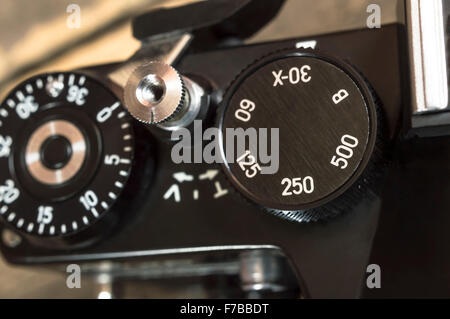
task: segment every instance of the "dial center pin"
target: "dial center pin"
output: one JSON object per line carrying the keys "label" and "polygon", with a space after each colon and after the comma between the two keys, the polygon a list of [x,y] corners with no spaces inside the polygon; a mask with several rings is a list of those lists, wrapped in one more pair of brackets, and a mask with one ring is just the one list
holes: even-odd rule
{"label": "dial center pin", "polygon": [[73,150],[70,141],[62,135],[54,135],[46,139],[41,147],[40,154],[43,163],[47,168],[52,169],[58,169],[64,167],[68,163],[71,158]]}
{"label": "dial center pin", "polygon": [[86,157],[86,142],[82,133],[75,125],[65,120],[53,120],[45,123],[36,129],[31,136],[27,145],[25,155],[25,160],[27,168],[30,173],[35,179],[44,184],[57,185],[65,183],[73,177],[80,169]]}

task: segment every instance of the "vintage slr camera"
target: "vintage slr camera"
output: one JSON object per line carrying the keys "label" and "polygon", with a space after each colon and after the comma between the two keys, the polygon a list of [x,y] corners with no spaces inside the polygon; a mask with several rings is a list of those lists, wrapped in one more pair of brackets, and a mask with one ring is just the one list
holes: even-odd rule
{"label": "vintage slr camera", "polygon": [[10,263],[65,271],[67,265],[75,264],[107,293],[118,298],[148,282],[178,286],[200,284],[207,297],[276,297],[333,298],[450,296],[450,187],[446,177],[450,174],[450,122],[446,49],[450,1],[400,0],[401,20],[398,24],[247,45],[243,43],[276,16],[284,0],[213,0],[145,13],[133,20],[133,34],[143,45],[133,56],[124,62],[35,75],[14,88],[0,105],[0,209],[3,257]]}

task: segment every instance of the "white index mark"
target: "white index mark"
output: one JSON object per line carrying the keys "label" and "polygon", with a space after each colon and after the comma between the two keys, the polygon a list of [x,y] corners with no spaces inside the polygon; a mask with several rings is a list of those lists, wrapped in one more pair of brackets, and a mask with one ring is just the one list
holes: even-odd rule
{"label": "white index mark", "polygon": [[217,191],[214,195],[214,198],[217,199],[228,194],[228,190],[226,189],[222,189],[222,188],[219,182],[215,182],[215,184],[214,184]]}
{"label": "white index mark", "polygon": [[55,231],[55,226],[52,225],[49,230],[50,235],[54,235]]}
{"label": "white index mark", "polygon": [[27,232],[32,232],[32,231],[34,228],[34,224],[33,223],[29,223],[27,227]]}
{"label": "white index mark", "polygon": [[72,74],[69,76],[69,80],[68,84],[71,86],[74,84],[75,76],[76,75]]}
{"label": "white index mark", "polygon": [[109,192],[108,196],[112,199],[116,199],[117,198],[116,194],[115,194],[111,192]]}
{"label": "white index mark", "polygon": [[17,227],[20,228],[22,227],[24,223],[24,219],[22,217],[17,223]]}
{"label": "white index mark", "polygon": [[53,76],[49,75],[47,78],[47,83],[54,81],[53,80]]}
{"label": "white index mark", "polygon": [[95,208],[91,208],[91,212],[96,219],[97,217],[98,219],[99,215],[96,209]]}
{"label": "white index mark", "polygon": [[42,89],[43,87],[43,83],[42,79],[38,79],[37,78],[36,83],[37,88]]}
{"label": "white index mark", "polygon": [[132,151],[132,147],[128,146],[126,146],[125,148],[124,146],[124,151],[127,152],[131,152]]}
{"label": "white index mark", "polygon": [[89,224],[89,220],[88,220],[87,216],[83,216],[83,218],[82,219],[84,224],[87,225]]}
{"label": "white index mark", "polygon": [[131,135],[128,134],[124,136],[123,139],[126,140],[130,140],[131,139]]}
{"label": "white index mark", "polygon": [[61,82],[65,81],[64,80],[64,74],[60,74],[58,77],[58,81]]}
{"label": "white index mark", "polygon": [[1,109],[0,112],[0,116],[5,117],[5,119],[8,115],[8,111],[4,109]]}
{"label": "white index mark", "polygon": [[39,224],[38,232],[39,234],[43,234],[45,228],[45,224],[44,223],[40,223],[42,224]]}
{"label": "white index mark", "polygon": [[177,184],[173,184],[166,192],[163,196],[164,199],[167,200],[173,195],[175,200],[175,202],[180,202],[181,200],[180,190],[178,185]]}
{"label": "white index mark", "polygon": [[17,91],[16,94],[17,97],[19,101],[23,101],[25,97],[23,93],[21,91]]}
{"label": "white index mark", "polygon": [[123,188],[123,184],[117,181],[116,180],[115,185],[117,188]]}
{"label": "white index mark", "polygon": [[62,234],[66,233],[67,229],[65,224],[62,224],[61,227],[61,233],[64,233]]}
{"label": "white index mark", "polygon": [[101,205],[104,209],[108,209],[109,207],[106,202],[102,201],[101,204]]}
{"label": "white index mark", "polygon": [[79,85],[82,86],[84,85],[86,78],[87,77],[84,76],[80,77],[80,78],[78,82]]}
{"label": "white index mark", "polygon": [[126,112],[120,112],[117,117],[120,119],[124,117],[126,114]]}
{"label": "white index mark", "polygon": [[72,228],[73,230],[77,230],[78,229],[78,225],[74,220],[72,223]]}
{"label": "white index mark", "polygon": [[7,220],[10,222],[12,222],[16,216],[17,215],[13,212],[8,216]]}
{"label": "white index mark", "polygon": [[123,123],[121,126],[122,129],[125,129],[129,127],[131,125],[128,123]]}
{"label": "white index mark", "polygon": [[113,111],[119,107],[120,106],[120,102],[118,102],[114,103],[111,107],[110,105],[110,110]]}
{"label": "white index mark", "polygon": [[0,214],[4,214],[8,209],[8,207],[6,206],[2,206],[0,210]]}
{"label": "white index mark", "polygon": [[14,108],[16,104],[15,103],[13,100],[9,99],[8,98],[7,103],[10,108]]}
{"label": "white index mark", "polygon": [[198,190],[194,190],[193,192],[193,196],[194,200],[198,200],[199,196],[199,191]]}
{"label": "white index mark", "polygon": [[128,159],[120,159],[120,163],[125,164],[129,164],[132,162]]}
{"label": "white index mark", "polygon": [[123,170],[122,169],[119,173],[120,175],[125,177],[128,176],[128,172],[127,172]]}
{"label": "white index mark", "polygon": [[32,94],[33,93],[33,89],[31,85],[29,83],[28,85],[27,83],[26,88],[27,93]]}

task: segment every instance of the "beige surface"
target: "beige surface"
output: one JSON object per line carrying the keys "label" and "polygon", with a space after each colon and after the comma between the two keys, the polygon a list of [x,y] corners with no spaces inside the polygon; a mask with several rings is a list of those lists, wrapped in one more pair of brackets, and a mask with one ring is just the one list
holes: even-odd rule
{"label": "beige surface", "polygon": [[[42,58],[49,52],[48,44],[52,50],[57,50],[74,36],[83,37],[88,28],[77,31],[78,35],[68,34],[73,31],[64,27],[64,17],[56,17],[64,13],[67,1],[51,0],[30,1],[26,0],[2,0],[0,15],[0,81],[23,63],[28,63],[36,58],[35,53]],[[379,3],[382,8],[382,23],[389,23],[396,20],[397,1],[389,0],[288,0],[278,19],[259,33],[252,42],[264,40],[317,34],[331,30],[344,30],[365,25],[367,16],[366,8],[369,3]],[[90,290],[70,290],[66,288],[64,275],[56,275],[51,273],[9,266],[0,261],[0,298],[38,297],[43,298],[59,297],[63,298],[91,296]],[[42,65],[38,70],[63,70],[88,64],[99,63],[123,59],[132,53],[140,45],[131,36],[130,26],[127,24],[117,27],[103,37],[90,44],[59,57],[50,64]],[[94,12],[86,15],[87,20],[92,22],[89,28],[95,28],[117,15],[132,12],[137,9],[143,0],[114,1],[104,0],[92,1],[78,1],[86,11]],[[110,8],[109,4],[120,3],[117,8]],[[125,10],[123,5],[130,6]],[[30,23],[21,23],[25,20]],[[32,28],[37,23],[38,27]]]}
{"label": "beige surface", "polygon": [[[83,66],[124,60],[139,48],[140,43],[132,38],[131,26],[129,22],[132,17],[150,8],[160,6],[173,6],[186,1],[174,0],[132,0],[122,1],[100,0],[84,0],[76,2],[80,7],[81,28],[77,29],[68,28],[67,20],[71,13],[66,13],[66,6],[74,1],[44,0],[30,2],[26,0],[2,0],[10,4],[7,8],[11,9],[12,15],[22,16],[28,23],[17,23],[4,11],[0,11],[0,33],[0,99],[17,83],[34,73],[48,71],[73,69]],[[19,9],[24,7],[24,2],[35,10],[35,15],[29,14],[29,9],[24,12]],[[11,32],[7,32],[11,23],[16,30],[15,37],[11,37]],[[92,42],[89,37],[94,32],[101,33]],[[47,10],[51,4],[58,4],[51,6],[51,10]],[[53,12],[54,16],[49,15],[49,11]],[[51,56],[55,57],[48,61]]]}

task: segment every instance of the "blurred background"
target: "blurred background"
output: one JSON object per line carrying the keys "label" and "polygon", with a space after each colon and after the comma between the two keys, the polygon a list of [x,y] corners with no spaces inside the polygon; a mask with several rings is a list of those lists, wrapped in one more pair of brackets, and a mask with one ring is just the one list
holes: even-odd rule
{"label": "blurred background", "polygon": [[[140,47],[140,43],[132,38],[130,21],[132,17],[158,6],[174,6],[195,1],[191,0],[129,0],[125,1],[113,0],[40,0],[36,1],[22,0],[0,0],[0,79],[0,101],[10,88],[23,79],[33,74],[48,71],[62,71],[84,66],[124,60]],[[379,4],[382,9],[382,24],[389,24],[401,19],[397,10],[399,0],[287,0],[278,17],[256,35],[249,42],[265,41],[293,37],[307,36],[365,27],[367,16],[366,9],[369,4]],[[94,296],[92,284],[83,282],[82,289],[67,289],[65,274],[43,269],[31,269],[6,265],[0,256],[0,298],[86,298]],[[67,9],[72,3],[80,6],[81,20],[80,28],[68,28],[67,23],[68,14]],[[153,296],[180,298],[192,295],[190,291],[183,291],[170,295],[155,282]]]}

